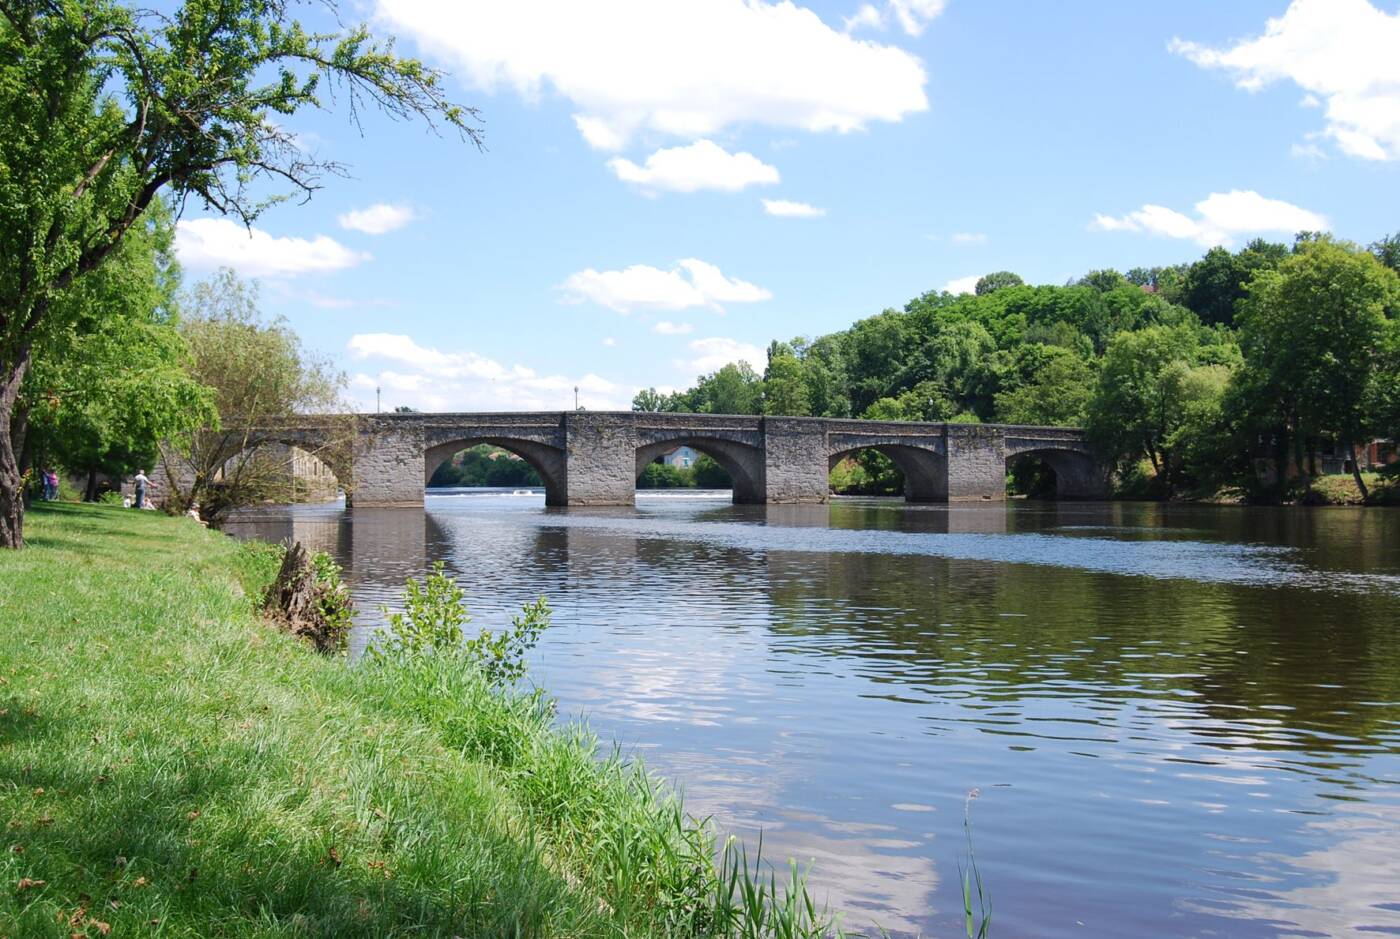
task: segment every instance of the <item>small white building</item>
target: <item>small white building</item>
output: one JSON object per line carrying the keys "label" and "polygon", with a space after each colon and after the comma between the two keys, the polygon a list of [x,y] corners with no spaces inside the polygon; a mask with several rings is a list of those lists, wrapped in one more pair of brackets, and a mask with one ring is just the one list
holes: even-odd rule
{"label": "small white building", "polygon": [[698,456],[697,452],[688,446],[681,446],[661,456],[662,461],[667,465],[685,469],[693,466]]}

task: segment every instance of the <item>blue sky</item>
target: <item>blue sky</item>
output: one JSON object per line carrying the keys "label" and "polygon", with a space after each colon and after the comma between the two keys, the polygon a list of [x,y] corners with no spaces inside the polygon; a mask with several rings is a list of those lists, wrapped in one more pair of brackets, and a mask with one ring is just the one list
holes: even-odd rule
{"label": "blue sky", "polygon": [[274,207],[248,231],[190,208],[181,223],[179,250],[190,279],[224,263],[260,280],[265,311],[286,317],[311,348],[332,356],[350,377],[350,399],[371,410],[379,386],[385,403],[439,411],[571,407],[576,384],[584,406],[625,408],[638,387],[680,387],[729,360],[748,357],[759,370],[768,340],[830,332],[931,289],[965,289],[980,273],[1009,268],[1032,282],[1061,283],[1092,268],[1163,264],[1193,259],[1212,244],[1238,245],[1257,234],[1287,240],[1295,228],[1324,227],[1363,243],[1400,228],[1400,16],[1394,0],[1175,0],[1171,3],[908,0],[778,3],[761,0],[491,0],[364,0],[357,13],[409,51],[448,71],[452,97],[481,109],[488,150],[370,115],[360,133],[341,108],[289,122],[309,150],[348,163],[351,178],[330,180],[309,204]]}

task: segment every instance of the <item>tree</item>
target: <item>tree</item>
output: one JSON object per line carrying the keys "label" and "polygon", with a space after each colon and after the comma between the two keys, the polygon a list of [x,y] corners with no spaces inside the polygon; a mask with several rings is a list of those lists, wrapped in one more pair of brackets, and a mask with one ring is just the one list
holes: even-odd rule
{"label": "tree", "polygon": [[1379,240],[1370,246],[1370,251],[1383,265],[1400,274],[1400,233],[1395,233]]}
{"label": "tree", "polygon": [[176,327],[175,296],[179,273],[172,254],[173,228],[168,213],[161,207],[149,213],[102,267],[67,290],[58,302],[78,306],[61,317],[70,325],[46,335],[26,376],[18,406],[27,424],[20,464],[54,462],[87,475],[86,499],[97,498],[97,473],[126,475],[153,464],[160,440],[197,429],[215,417],[211,393],[187,373],[188,350]]}
{"label": "tree", "polygon": [[1236,255],[1221,247],[1211,248],[1202,259],[1191,265],[1187,270],[1181,302],[1195,313],[1207,325],[1232,325],[1239,305],[1245,298],[1247,285],[1258,272],[1276,267],[1289,253],[1285,245],[1255,239]]}
{"label": "tree", "polygon": [[1092,271],[1077,281],[1074,285],[1089,287],[1104,294],[1131,282],[1124,275],[1114,269],[1101,269]]}
{"label": "tree", "polygon": [[811,414],[811,400],[805,380],[804,364],[788,347],[774,350],[770,356],[763,380],[763,413],[773,415],[806,416]]}
{"label": "tree", "polygon": [[280,121],[304,108],[318,108],[327,89],[340,91],[355,116],[366,103],[394,117],[439,120],[471,140],[478,140],[474,111],[449,104],[443,93],[439,73],[374,42],[364,26],[332,35],[310,32],[287,18],[287,0],[190,0],[169,13],[131,9],[119,0],[0,0],[0,184],[0,547],[22,547],[23,508],[16,442],[25,431],[23,415],[16,424],[15,406],[35,350],[50,333],[65,328],[63,293],[106,263],[164,189],[175,206],[193,197],[212,209],[249,222],[278,197],[268,197],[267,183],[307,196],[339,165],[306,154]]}
{"label": "tree", "polygon": [[663,410],[664,398],[653,386],[637,391],[632,401],[632,410],[639,412],[658,412]]}
{"label": "tree", "polygon": [[325,448],[311,452],[327,462],[343,464],[351,428],[339,426],[335,418],[344,379],[325,362],[305,353],[297,336],[282,321],[263,323],[258,308],[256,285],[242,281],[228,269],[195,286],[184,303],[188,312],[180,327],[191,353],[190,373],[202,384],[213,389],[218,415],[227,425],[198,430],[162,447],[162,466],[173,487],[174,508],[182,510],[197,506],[203,519],[218,525],[232,509],[259,501],[284,496],[288,481],[283,471],[265,458],[266,446],[253,432],[298,415],[324,415],[332,431]]}
{"label": "tree", "polygon": [[727,364],[715,372],[700,378],[688,397],[694,413],[730,414],[741,415],[762,413],[763,388],[761,379],[747,362]]}
{"label": "tree", "polygon": [[1041,346],[1027,349],[1038,361],[1031,367],[1028,379],[996,395],[996,416],[999,421],[1015,424],[1073,426],[1081,424],[1093,389],[1094,370],[1083,358],[1067,349]]}
{"label": "tree", "polygon": [[1137,332],[1120,333],[1109,344],[1086,409],[1086,430],[1099,451],[1124,469],[1145,456],[1151,463],[1159,485],[1168,496],[1183,482],[1177,432],[1183,422],[1192,393],[1200,385],[1191,377],[1200,360],[1200,341],[1195,329],[1184,326],[1151,326]]}
{"label": "tree", "polygon": [[977,296],[986,295],[1007,287],[1021,286],[1025,283],[1020,276],[1010,271],[998,271],[983,276],[977,281],[974,289]]}
{"label": "tree", "polygon": [[1305,481],[1307,473],[1302,451],[1304,440],[1330,434],[1347,446],[1355,480],[1364,499],[1368,494],[1356,457],[1355,444],[1374,426],[1366,406],[1378,377],[1387,325],[1386,311],[1400,303],[1400,278],[1370,253],[1324,237],[1306,241],[1274,270],[1262,270],[1250,283],[1248,299],[1242,311],[1241,343],[1248,367],[1258,373],[1257,387],[1288,426],[1281,430],[1291,434],[1296,468]]}

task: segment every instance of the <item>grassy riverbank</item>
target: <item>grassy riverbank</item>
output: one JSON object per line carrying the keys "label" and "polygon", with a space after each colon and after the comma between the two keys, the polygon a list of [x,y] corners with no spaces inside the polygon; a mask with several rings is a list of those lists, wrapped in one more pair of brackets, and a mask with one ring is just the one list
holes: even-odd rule
{"label": "grassy riverbank", "polygon": [[583,730],[554,731],[548,702],[540,695],[494,693],[474,674],[438,661],[356,667],[316,655],[257,619],[248,595],[268,572],[234,542],[187,521],[105,507],[54,505],[29,515],[29,549],[0,559],[0,936],[389,936],[488,936],[817,935],[805,896],[773,897],[732,863],[716,865],[710,835],[689,822],[668,793],[616,758],[598,760],[595,741]]}

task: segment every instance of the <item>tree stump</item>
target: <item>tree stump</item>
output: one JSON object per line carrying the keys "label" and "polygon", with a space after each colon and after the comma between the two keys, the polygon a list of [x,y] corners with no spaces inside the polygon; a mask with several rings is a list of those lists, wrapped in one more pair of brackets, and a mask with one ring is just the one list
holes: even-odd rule
{"label": "tree stump", "polygon": [[264,613],[286,631],[312,644],[319,652],[330,653],[339,652],[343,637],[327,620],[323,611],[322,600],[326,587],[318,581],[314,564],[310,555],[299,541],[288,547],[276,579],[269,589],[264,602]]}

